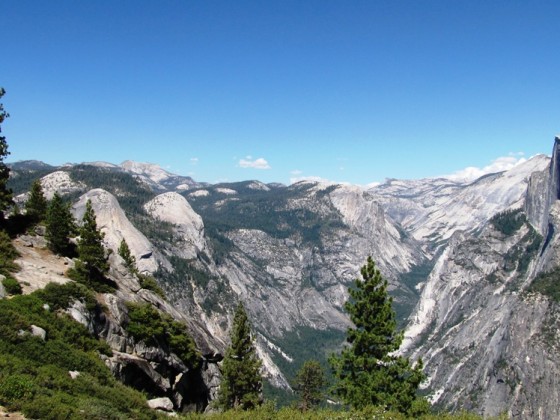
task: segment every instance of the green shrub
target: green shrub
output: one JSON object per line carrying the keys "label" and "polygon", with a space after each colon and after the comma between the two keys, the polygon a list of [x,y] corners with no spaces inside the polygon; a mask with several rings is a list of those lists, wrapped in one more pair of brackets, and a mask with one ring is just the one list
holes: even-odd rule
{"label": "green shrub", "polygon": [[0,230],[0,274],[7,275],[18,270],[20,268],[13,262],[19,255],[19,254],[13,245],[11,240],[6,231]]}
{"label": "green shrub", "polygon": [[[111,354],[108,345],[92,336],[86,328],[58,309],[63,309],[75,299],[80,299],[87,303],[93,296],[84,286],[73,283],[62,285],[51,285],[44,290],[6,300],[0,300],[0,403],[12,410],[20,410],[29,418],[54,419],[99,419],[156,419],[156,414],[147,408],[145,397],[140,393],[118,382],[100,358],[99,353]],[[29,334],[19,334],[20,330],[28,331],[32,323],[46,329],[48,339],[44,341]],[[70,379],[69,370],[78,370],[80,374],[77,379]],[[48,302],[50,310],[43,308]]]}
{"label": "green shrub", "polygon": [[22,294],[22,288],[19,282],[14,278],[10,277],[7,277],[2,280],[2,284],[4,287],[7,293],[11,295],[18,295]]}
{"label": "green shrub", "polygon": [[155,345],[166,346],[189,366],[194,367],[198,366],[199,360],[199,356],[194,341],[188,333],[184,325],[172,319],[169,315],[160,313],[151,305],[147,303],[143,304],[128,302],[127,305],[129,320],[127,324],[126,329],[137,341],[143,341],[148,345]]}
{"label": "green shrub", "polygon": [[56,391],[47,395],[41,394],[32,400],[23,404],[22,406],[22,410],[28,417],[47,420],[70,419],[79,419],[79,414],[74,406],[75,398],[64,392]]}
{"label": "green shrub", "polygon": [[507,210],[503,212],[497,214],[490,219],[490,223],[495,227],[495,229],[507,236],[510,236],[522,227],[527,220],[525,215],[521,209],[516,209],[512,210]]}
{"label": "green shrub", "polygon": [[148,275],[140,274],[138,274],[138,278],[140,283],[140,286],[144,289],[150,290],[159,296],[164,299],[166,299],[165,293],[164,292],[160,287],[157,282],[154,278]]}
{"label": "green shrub", "polygon": [[36,292],[37,296],[46,303],[47,303],[52,311],[68,308],[73,300],[79,300],[86,304],[86,308],[90,311],[94,309],[97,303],[92,292],[83,285],[76,282],[69,282],[62,285],[54,283],[50,283],[43,289]]}
{"label": "green shrub", "polygon": [[551,297],[555,302],[560,302],[560,267],[556,267],[556,268],[549,272],[539,274],[533,281],[529,287],[528,291],[536,292]]}
{"label": "green shrub", "polygon": [[75,281],[80,283],[93,290],[100,293],[112,293],[116,291],[118,287],[116,283],[102,274],[102,273],[97,270],[89,270],[81,260],[77,260],[74,268],[69,269],[67,273],[68,277]]}
{"label": "green shrub", "polygon": [[5,404],[15,401],[32,398],[33,394],[34,384],[33,379],[29,375],[17,374],[12,374],[1,378],[0,381],[0,401]]}

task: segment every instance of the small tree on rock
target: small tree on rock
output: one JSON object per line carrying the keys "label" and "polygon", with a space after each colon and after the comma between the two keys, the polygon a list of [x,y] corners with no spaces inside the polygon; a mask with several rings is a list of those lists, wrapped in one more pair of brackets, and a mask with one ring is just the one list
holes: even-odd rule
{"label": "small tree on rock", "polygon": [[252,409],[262,404],[262,389],[261,362],[256,353],[251,332],[251,327],[244,306],[240,303],[237,308],[234,317],[231,335],[231,345],[226,352],[222,366],[222,380],[217,401],[218,406],[223,410],[232,409],[241,409],[245,410]]}
{"label": "small tree on rock", "polygon": [[48,205],[46,215],[46,237],[49,249],[56,254],[68,256],[72,254],[73,248],[69,240],[70,236],[75,232],[75,223],[69,205],[63,201],[59,194],[55,193]]}
{"label": "small tree on rock", "polygon": [[78,255],[85,267],[91,277],[96,277],[103,276],[107,273],[109,266],[102,242],[104,235],[97,227],[96,218],[92,205],[91,200],[88,200],[86,204],[86,210],[83,216],[79,232],[80,237],[78,243]]}
{"label": "small tree on rock", "polygon": [[33,182],[30,192],[29,197],[25,204],[26,213],[31,219],[35,223],[41,222],[45,219],[47,210],[48,204],[43,192],[42,186],[39,180]]}
{"label": "small tree on rock", "polygon": [[299,405],[302,411],[306,411],[315,407],[323,400],[323,389],[326,384],[326,382],[323,370],[319,362],[315,360],[311,360],[305,362],[296,375],[294,388],[299,397],[300,401]]}
{"label": "small tree on rock", "polygon": [[136,260],[134,256],[133,256],[127,243],[125,239],[123,238],[118,249],[118,253],[123,259],[125,263],[125,265],[129,270],[132,274],[136,272]]}
{"label": "small tree on rock", "polygon": [[382,278],[370,256],[361,270],[362,279],[356,279],[354,287],[349,290],[350,298],[345,307],[355,327],[347,330],[348,347],[342,350],[340,355],[331,357],[330,361],[334,375],[338,379],[334,391],[344,402],[355,408],[361,409],[369,405],[382,406],[413,416],[417,416],[427,411],[429,406],[427,401],[417,395],[417,389],[425,377],[421,359],[413,367],[408,358],[395,354],[402,342],[403,334],[396,329],[396,316],[392,306],[392,299],[387,293],[388,281]]}

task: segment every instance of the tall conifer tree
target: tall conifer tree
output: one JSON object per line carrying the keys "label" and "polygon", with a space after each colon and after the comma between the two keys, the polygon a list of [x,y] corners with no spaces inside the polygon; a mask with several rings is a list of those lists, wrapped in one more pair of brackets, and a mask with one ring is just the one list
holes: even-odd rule
{"label": "tall conifer tree", "polygon": [[82,224],[79,230],[80,238],[78,242],[78,254],[79,258],[85,265],[86,269],[92,278],[96,278],[104,275],[108,272],[109,266],[102,242],[104,235],[97,227],[96,218],[92,205],[91,200],[87,200],[86,209],[82,219]]}
{"label": "tall conifer tree", "polygon": [[44,220],[46,216],[47,209],[48,203],[44,195],[42,187],[40,182],[41,181],[37,180],[33,182],[30,192],[29,197],[25,204],[26,214],[31,218],[33,222],[40,222]]}
{"label": "tall conifer tree", "polygon": [[59,194],[55,193],[53,197],[48,204],[46,216],[46,237],[49,249],[55,253],[61,255],[69,256],[72,252],[72,247],[69,241],[69,237],[75,232],[75,223],[68,204],[64,203]]}
{"label": "tall conifer tree", "polygon": [[[10,154],[8,150],[8,145],[5,136],[0,135],[0,220],[1,222],[4,218],[3,212],[9,208],[13,204],[12,195],[12,191],[7,186],[10,170],[4,162],[4,159]],[[3,104],[0,102],[0,134],[2,131],[1,125],[9,115],[4,109]],[[0,87],[0,99],[5,93],[4,88]]]}
{"label": "tall conifer tree", "polygon": [[307,360],[297,373],[295,380],[294,389],[300,398],[300,402],[299,406],[303,412],[316,407],[323,399],[323,389],[327,383],[321,366],[319,362],[315,360]]}
{"label": "tall conifer tree", "polygon": [[254,408],[262,403],[262,389],[261,362],[256,353],[251,332],[251,327],[244,306],[240,302],[235,313],[231,335],[231,345],[226,352],[222,366],[222,379],[217,402],[219,407],[224,410],[233,408],[246,410]]}
{"label": "tall conifer tree", "polygon": [[414,416],[427,411],[428,405],[426,400],[417,396],[417,389],[425,377],[421,360],[413,367],[408,358],[395,354],[402,342],[403,334],[397,331],[395,312],[392,307],[392,299],[387,293],[388,281],[382,278],[372,259],[368,256],[367,263],[361,269],[362,279],[355,279],[354,288],[349,289],[350,299],[344,306],[355,326],[347,330],[347,341],[349,346],[343,349],[340,355],[331,357],[330,361],[336,378],[335,393],[346,403],[355,408],[362,408],[369,405],[382,406]]}

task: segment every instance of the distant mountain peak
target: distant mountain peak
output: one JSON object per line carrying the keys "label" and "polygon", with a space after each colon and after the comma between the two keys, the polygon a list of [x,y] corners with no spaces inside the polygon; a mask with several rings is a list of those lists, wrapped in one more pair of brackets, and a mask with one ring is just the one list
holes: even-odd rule
{"label": "distant mountain peak", "polygon": [[156,182],[160,182],[166,179],[177,175],[171,173],[167,171],[157,164],[136,162],[131,160],[126,160],[120,164],[120,167],[130,172],[138,174],[147,176],[151,179]]}

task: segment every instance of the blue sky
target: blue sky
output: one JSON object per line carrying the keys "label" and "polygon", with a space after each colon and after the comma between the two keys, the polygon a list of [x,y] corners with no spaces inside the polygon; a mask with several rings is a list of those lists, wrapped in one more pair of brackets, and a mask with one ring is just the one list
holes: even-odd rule
{"label": "blue sky", "polygon": [[326,1],[46,1],[3,0],[0,11],[1,62],[0,83],[8,93],[1,99],[11,116],[2,126],[12,154],[7,161],[37,159],[52,164],[103,160],[114,163],[130,160],[155,163],[175,173],[210,182],[255,179],[288,183],[303,176],[364,185],[387,178],[420,178],[449,174],[468,166],[483,168],[495,162],[510,164],[519,159],[551,151],[554,136],[560,133],[560,36],[558,30],[560,1]]}

